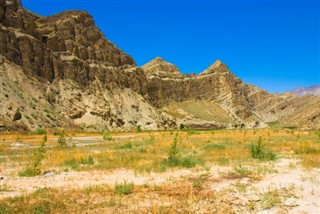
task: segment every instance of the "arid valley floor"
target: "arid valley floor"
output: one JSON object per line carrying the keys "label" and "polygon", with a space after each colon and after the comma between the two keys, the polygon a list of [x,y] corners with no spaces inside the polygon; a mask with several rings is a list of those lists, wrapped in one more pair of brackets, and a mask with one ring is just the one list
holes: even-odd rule
{"label": "arid valley floor", "polygon": [[45,135],[41,129],[32,134],[21,133],[1,134],[0,160],[1,166],[0,213],[172,213],[320,213],[320,205],[320,132],[310,130],[274,129],[244,130],[186,131],[124,132],[87,133],[57,132],[47,135],[47,140],[43,140]]}

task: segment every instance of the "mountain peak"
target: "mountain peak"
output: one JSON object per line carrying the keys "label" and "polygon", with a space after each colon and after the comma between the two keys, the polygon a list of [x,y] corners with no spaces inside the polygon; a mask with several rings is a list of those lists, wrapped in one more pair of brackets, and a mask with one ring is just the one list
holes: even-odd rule
{"label": "mountain peak", "polygon": [[158,56],[156,57],[152,60],[149,62],[155,61],[160,62],[164,62],[164,59]]}
{"label": "mountain peak", "polygon": [[166,61],[162,58],[161,57],[157,57],[155,58],[141,67],[147,76],[151,76],[170,77],[178,76],[182,75],[178,68],[173,64]]}
{"label": "mountain peak", "polygon": [[212,64],[204,71],[201,73],[199,74],[208,74],[218,72],[228,72],[228,67],[223,63],[222,62],[222,61],[218,59],[219,60],[217,60]]}

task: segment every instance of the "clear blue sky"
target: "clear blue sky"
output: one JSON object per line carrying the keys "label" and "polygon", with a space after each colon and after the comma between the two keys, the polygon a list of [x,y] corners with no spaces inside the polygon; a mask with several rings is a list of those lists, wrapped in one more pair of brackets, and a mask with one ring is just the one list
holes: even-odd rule
{"label": "clear blue sky", "polygon": [[88,11],[94,18],[95,22],[107,37],[121,49],[132,56],[139,66],[143,65],[153,58],[159,56],[170,62],[176,64],[183,73],[198,73],[202,71],[217,59],[219,59],[229,66],[230,70],[241,79],[271,92],[282,92],[301,86],[308,86],[320,84],[320,5],[319,0],[264,0],[259,1],[247,0],[243,1],[185,0],[164,1],[156,0],[121,0],[117,1],[89,0],[84,1],[80,0],[22,0],[23,6],[39,15],[50,15],[67,10],[75,9]]}

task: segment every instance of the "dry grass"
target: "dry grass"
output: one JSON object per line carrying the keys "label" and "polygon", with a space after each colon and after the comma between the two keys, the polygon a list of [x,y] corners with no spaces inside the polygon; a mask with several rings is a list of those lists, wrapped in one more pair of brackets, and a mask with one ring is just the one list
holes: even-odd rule
{"label": "dry grass", "polygon": [[[46,146],[46,155],[41,167],[43,171],[48,170],[62,171],[71,170],[81,171],[96,170],[105,170],[109,171],[123,168],[133,170],[137,173],[164,172],[170,169],[174,169],[184,167],[167,165],[165,161],[168,157],[168,151],[177,133],[179,137],[177,145],[179,157],[192,160],[199,170],[208,171],[212,165],[221,165],[234,169],[221,175],[221,179],[231,180],[245,178],[255,182],[268,174],[276,172],[271,165],[272,161],[260,161],[252,158],[250,152],[250,145],[258,141],[261,135],[265,147],[276,153],[279,158],[283,157],[301,160],[302,166],[306,168],[320,168],[320,138],[317,132],[309,131],[296,131],[264,129],[266,130],[241,130],[191,131],[166,131],[131,133],[111,133],[112,140],[103,140],[102,133],[67,133],[66,139],[68,146],[62,147],[58,145],[56,135],[49,134]],[[194,212],[204,206],[209,212],[220,213],[234,213],[231,202],[218,199],[230,192],[215,192],[207,188],[215,182],[204,176],[188,178],[180,182],[163,185],[135,185],[131,194],[127,195],[116,195],[113,187],[105,185],[92,186],[82,189],[63,190],[59,189],[40,189],[34,193],[18,197],[0,200],[0,213],[34,213],[79,212],[99,212],[110,213],[114,212],[151,213],[183,213]],[[33,150],[38,147],[43,135],[36,135],[16,133],[2,134],[0,136],[1,144],[0,151],[1,171],[9,171],[16,176],[20,169],[27,166]],[[65,163],[69,160],[74,160],[75,168]],[[244,192],[246,185],[238,184],[237,188]],[[93,164],[85,164],[89,156],[93,158]],[[257,211],[253,204],[247,204]],[[268,207],[279,202],[272,202]]]}

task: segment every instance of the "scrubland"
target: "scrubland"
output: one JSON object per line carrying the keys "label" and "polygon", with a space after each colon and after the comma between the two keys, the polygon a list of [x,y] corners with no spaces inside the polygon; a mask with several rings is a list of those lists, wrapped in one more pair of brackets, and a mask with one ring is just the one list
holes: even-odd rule
{"label": "scrubland", "polygon": [[1,166],[0,213],[173,213],[320,213],[320,134],[318,130],[275,129],[197,131],[191,130],[169,131],[142,131],[119,133],[114,132],[86,133],[67,131],[57,131],[46,134],[43,129],[32,133],[0,133],[0,156]]}

